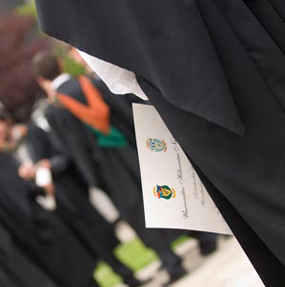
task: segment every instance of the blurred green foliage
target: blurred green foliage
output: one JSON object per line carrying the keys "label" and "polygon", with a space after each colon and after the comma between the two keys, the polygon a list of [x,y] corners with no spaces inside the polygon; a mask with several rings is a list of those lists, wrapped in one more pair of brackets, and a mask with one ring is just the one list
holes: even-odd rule
{"label": "blurred green foliage", "polygon": [[[84,66],[77,63],[72,59],[68,56],[66,51],[62,46],[57,43],[56,43],[53,49],[55,54],[63,60],[64,65],[64,72],[69,74],[74,77],[76,77],[80,75],[86,74],[86,70]],[[35,4],[35,0],[31,0],[15,8],[15,13],[22,16],[31,16],[35,19],[37,19],[37,13]],[[40,32],[39,31],[38,36],[43,38],[44,34]]]}
{"label": "blurred green foliage", "polygon": [[84,66],[76,62],[71,58],[68,55],[68,53],[66,49],[67,48],[66,46],[56,45],[53,49],[54,54],[58,57],[63,61],[63,68],[64,72],[69,74],[73,77],[75,77],[86,74],[86,70]]}
{"label": "blurred green foliage", "polygon": [[75,77],[86,74],[86,70],[85,67],[77,63],[72,59],[66,55],[62,57],[62,59],[64,63],[64,72],[69,74],[73,77]]}
{"label": "blurred green foliage", "polygon": [[[142,269],[151,263],[158,259],[154,251],[148,248],[137,238],[127,243],[122,244],[116,248],[115,253],[116,257],[133,271],[136,272]],[[97,266],[94,275],[96,279],[100,284],[101,287],[113,287],[121,282],[122,282],[121,278],[116,274],[114,272],[106,263],[102,262]]]}
{"label": "blurred green foliage", "polygon": [[37,14],[36,9],[35,0],[31,0],[26,3],[23,4],[16,7],[15,12],[16,13],[22,16],[30,16],[36,19],[37,18]]}

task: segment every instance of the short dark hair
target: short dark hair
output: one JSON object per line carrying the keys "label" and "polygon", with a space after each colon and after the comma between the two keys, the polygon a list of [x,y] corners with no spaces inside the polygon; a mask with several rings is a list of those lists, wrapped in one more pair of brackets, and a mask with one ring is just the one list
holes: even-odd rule
{"label": "short dark hair", "polygon": [[34,73],[36,77],[41,77],[47,80],[53,81],[51,80],[53,80],[61,74],[61,70],[58,59],[52,52],[48,52],[44,51],[46,52],[41,52],[36,55],[33,59],[32,64],[32,68]]}

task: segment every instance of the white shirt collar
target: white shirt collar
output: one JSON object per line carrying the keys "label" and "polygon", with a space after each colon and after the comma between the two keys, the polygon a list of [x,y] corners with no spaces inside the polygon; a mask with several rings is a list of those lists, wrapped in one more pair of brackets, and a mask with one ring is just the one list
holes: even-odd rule
{"label": "white shirt collar", "polygon": [[63,74],[62,74],[56,78],[52,81],[52,87],[55,91],[56,90],[66,82],[69,80],[70,80],[71,76],[69,74],[65,73]]}

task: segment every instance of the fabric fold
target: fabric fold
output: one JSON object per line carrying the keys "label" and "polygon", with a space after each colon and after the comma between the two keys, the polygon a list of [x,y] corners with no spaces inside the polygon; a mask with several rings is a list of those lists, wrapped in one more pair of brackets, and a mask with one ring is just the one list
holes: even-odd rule
{"label": "fabric fold", "polygon": [[[147,79],[159,89],[165,98],[178,107],[182,109],[240,135],[244,133],[245,128],[237,109],[218,59],[195,0],[179,1],[165,0],[162,6],[160,0],[139,2],[118,0],[108,1],[101,0],[95,1],[61,1],[60,9],[63,13],[54,13],[58,8],[58,2],[54,0],[50,1],[38,0],[37,7],[42,30],[50,35],[67,42],[84,52],[129,70]],[[146,16],[141,20],[141,14]],[[159,16],[160,22],[156,21]],[[131,48],[132,54],[128,53]],[[141,21],[137,21],[140,17]]]}

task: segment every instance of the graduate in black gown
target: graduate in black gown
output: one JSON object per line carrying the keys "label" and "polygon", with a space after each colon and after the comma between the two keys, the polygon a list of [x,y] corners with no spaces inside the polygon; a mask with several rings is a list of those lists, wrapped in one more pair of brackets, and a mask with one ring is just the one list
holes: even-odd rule
{"label": "graduate in black gown", "polygon": [[284,204],[284,174],[285,116],[284,109],[285,75],[284,71],[285,61],[284,39],[285,23],[285,2],[281,0],[227,0],[129,1],[66,1],[59,6],[56,1],[37,0],[39,16],[42,27],[47,33],[64,41],[91,55],[131,71],[136,76],[140,86],[157,109],[167,125],[192,162],[215,202],[267,287],[285,285]]}
{"label": "graduate in black gown", "polygon": [[[113,226],[105,221],[101,215],[94,209],[89,200],[88,187],[70,160],[57,147],[56,141],[52,135],[52,132],[48,132],[43,130],[31,122],[27,127],[27,131],[22,140],[22,145],[25,145],[31,158],[35,165],[35,171],[42,166],[44,166],[51,170],[53,180],[56,203],[56,214],[64,220],[95,260],[101,259],[108,263],[123,279],[124,282],[130,286],[137,286],[141,283],[133,277],[133,272],[120,262],[114,255],[114,249],[120,244],[115,235]],[[20,168],[20,174],[24,173],[25,163]]]}
{"label": "graduate in black gown", "polygon": [[[181,264],[182,259],[171,250],[166,230],[154,230],[146,229],[145,225],[139,168],[137,153],[134,144],[133,122],[130,107],[130,100],[122,99],[112,95],[100,79],[91,79],[92,83],[110,109],[110,132],[107,136],[91,128],[71,113],[59,100],[58,94],[66,95],[87,107],[87,99],[77,78],[71,78],[66,74],[61,74],[60,67],[57,59],[50,53],[43,53],[36,56],[34,63],[34,69],[43,88],[49,93],[49,98],[54,102],[46,109],[46,117],[54,133],[64,149],[66,156],[73,160],[75,164],[89,186],[96,187],[106,191],[118,209],[122,218],[131,225],[145,244],[155,250],[170,275],[170,281],[174,281],[186,273]],[[129,128],[131,132],[125,134],[123,130]],[[126,109],[125,116],[122,115]]]}
{"label": "graduate in black gown", "polygon": [[[101,87],[104,91],[104,98],[112,108],[113,124],[120,129],[127,138],[129,144],[135,148],[136,148],[136,143],[134,127],[132,107],[132,103],[140,104],[144,104],[148,102],[138,97],[133,94],[119,95],[115,95],[106,90],[106,87]],[[201,255],[208,255],[213,252],[217,249],[217,234],[209,233],[205,232],[174,230],[168,230],[163,232],[164,238],[170,244],[181,235],[188,235],[198,240]],[[69,47],[68,56],[72,58],[75,62],[84,67],[89,74],[95,76],[93,71],[88,65],[80,53],[74,47]],[[141,196],[138,197],[142,200]]]}
{"label": "graduate in black gown", "polygon": [[6,228],[14,242],[15,242],[27,257],[31,260],[61,287],[70,287],[87,286],[85,287],[97,286],[93,278],[93,274],[96,262],[81,245],[61,220],[57,217],[43,209],[36,201],[36,196],[45,194],[43,190],[30,183],[23,181],[18,174],[18,163],[14,157],[7,151],[10,142],[7,135],[4,135],[7,131],[1,128],[0,137],[0,198],[0,222]]}

